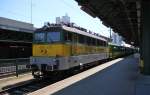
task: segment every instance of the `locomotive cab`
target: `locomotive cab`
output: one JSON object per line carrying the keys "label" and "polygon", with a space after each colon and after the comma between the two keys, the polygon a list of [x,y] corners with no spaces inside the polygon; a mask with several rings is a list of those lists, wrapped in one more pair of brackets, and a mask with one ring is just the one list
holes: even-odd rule
{"label": "locomotive cab", "polygon": [[57,30],[59,31],[53,31],[49,30],[45,31],[37,30],[34,33],[34,37],[32,47],[32,57],[30,57],[30,61],[32,70],[33,71],[33,75],[37,75],[38,76],[42,74],[44,72],[49,71],[53,71],[58,69],[59,67],[59,56],[63,56],[62,47],[61,43],[62,43],[61,35],[61,31]]}

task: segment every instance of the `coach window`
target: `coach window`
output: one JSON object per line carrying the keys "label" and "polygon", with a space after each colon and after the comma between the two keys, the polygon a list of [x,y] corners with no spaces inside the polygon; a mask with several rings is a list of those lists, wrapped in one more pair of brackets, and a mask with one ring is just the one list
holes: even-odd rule
{"label": "coach window", "polygon": [[113,51],[117,51],[117,46],[113,46]]}

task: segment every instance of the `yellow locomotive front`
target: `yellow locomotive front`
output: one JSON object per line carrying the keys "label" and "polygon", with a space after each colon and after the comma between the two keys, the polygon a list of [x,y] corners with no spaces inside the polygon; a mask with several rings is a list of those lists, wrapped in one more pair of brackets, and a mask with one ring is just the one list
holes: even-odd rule
{"label": "yellow locomotive front", "polygon": [[48,71],[54,71],[59,69],[59,58],[63,56],[68,56],[69,54],[69,52],[67,52],[67,46],[64,46],[62,42],[62,33],[60,29],[56,31],[48,30],[39,29],[34,32],[34,36],[32,48],[32,58],[31,56],[30,60],[32,71],[34,76],[38,76],[43,75],[40,73],[46,73]]}
{"label": "yellow locomotive front", "polygon": [[60,30],[59,32],[54,31],[56,32],[49,31],[45,31],[47,32],[40,32],[34,33],[34,37],[33,50],[33,56],[44,57],[49,57],[64,56],[68,56],[70,53],[66,50],[67,48],[67,46],[62,43],[61,34]]}

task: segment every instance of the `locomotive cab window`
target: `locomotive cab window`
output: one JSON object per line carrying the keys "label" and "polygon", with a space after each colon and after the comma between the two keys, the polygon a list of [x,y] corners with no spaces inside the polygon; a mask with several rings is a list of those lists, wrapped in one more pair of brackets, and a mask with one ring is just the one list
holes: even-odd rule
{"label": "locomotive cab window", "polygon": [[34,36],[34,42],[45,42],[45,33],[43,32],[44,33],[41,32],[39,33],[35,33]]}
{"label": "locomotive cab window", "polygon": [[59,42],[60,40],[60,32],[47,32],[47,42],[50,43],[55,42]]}
{"label": "locomotive cab window", "polygon": [[72,42],[72,38],[73,34],[70,32],[64,31],[64,41],[67,42]]}

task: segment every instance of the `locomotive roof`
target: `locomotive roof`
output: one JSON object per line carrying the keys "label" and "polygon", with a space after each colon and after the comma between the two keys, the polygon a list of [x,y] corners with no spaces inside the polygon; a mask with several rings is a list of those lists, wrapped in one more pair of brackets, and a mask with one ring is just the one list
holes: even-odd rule
{"label": "locomotive roof", "polygon": [[61,27],[65,30],[76,33],[90,37],[95,38],[100,40],[107,41],[107,40],[103,38],[89,33],[75,28],[73,27],[69,27],[64,25]]}
{"label": "locomotive roof", "polygon": [[52,28],[57,29],[58,29],[58,30],[62,28],[63,29],[70,32],[76,33],[90,37],[104,41],[108,41],[106,39],[100,36],[99,36],[92,34],[91,34],[88,32],[83,31],[78,29],[74,27],[70,27],[65,25],[57,24],[53,24],[55,25],[45,26],[41,28],[36,30],[36,31],[40,31],[44,30],[48,31],[52,29]]}

